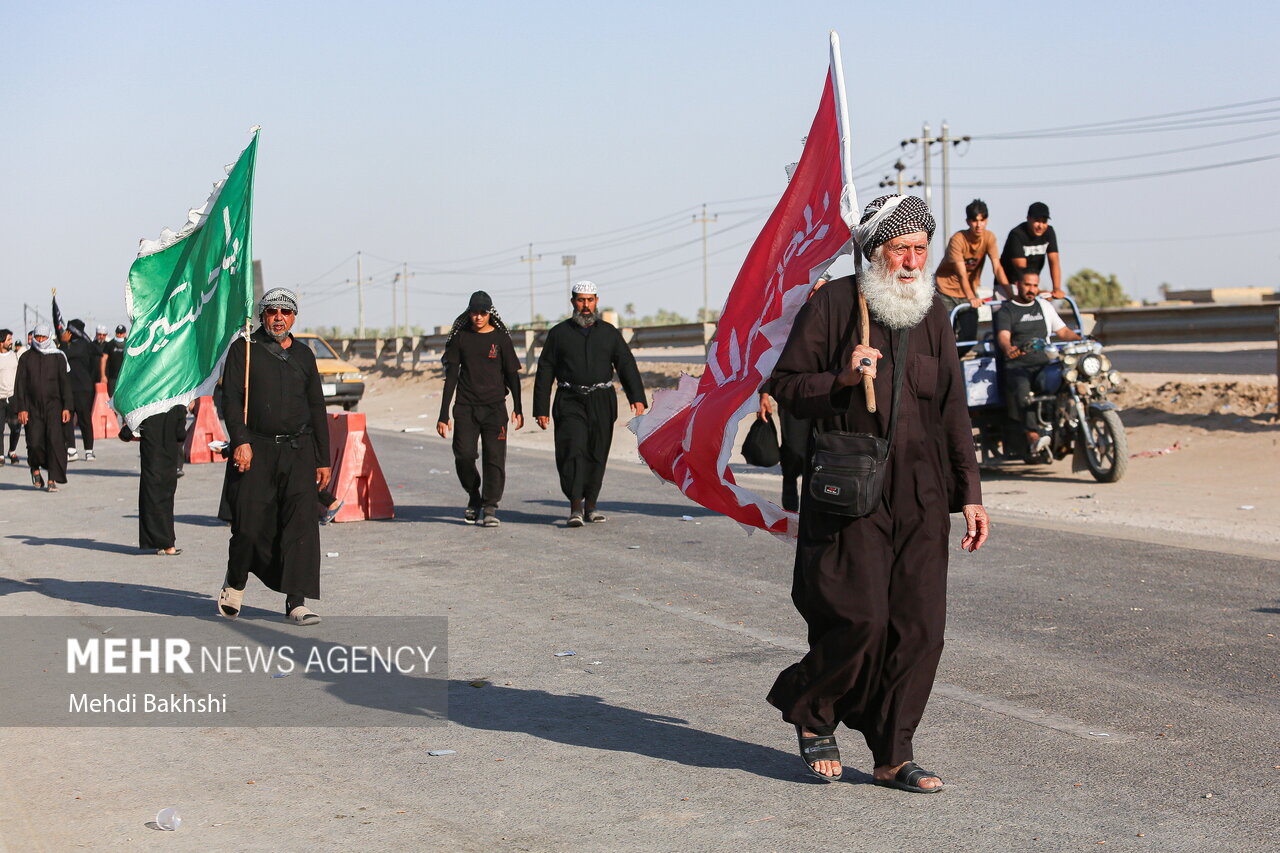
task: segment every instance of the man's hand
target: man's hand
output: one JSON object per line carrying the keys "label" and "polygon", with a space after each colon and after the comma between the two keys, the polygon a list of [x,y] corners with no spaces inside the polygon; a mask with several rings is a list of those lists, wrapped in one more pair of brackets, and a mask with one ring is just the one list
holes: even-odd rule
{"label": "man's hand", "polygon": [[447,438],[449,430],[451,426],[451,421],[438,421],[437,426],[437,431],[441,438]]}
{"label": "man's hand", "polygon": [[970,306],[976,309],[981,308],[983,304],[983,300],[975,295],[975,296],[969,298],[969,302]]}
{"label": "man's hand", "polygon": [[536,416],[535,419],[540,429],[547,430],[550,420],[549,416]]}
{"label": "man's hand", "polygon": [[331,478],[331,467],[321,467],[316,469],[316,481],[318,490],[324,490],[329,483]]}
{"label": "man's hand", "polygon": [[67,410],[62,410],[61,415],[61,422],[65,424],[70,421],[70,412]]}
{"label": "man's hand", "polygon": [[515,428],[515,430],[520,430],[524,424],[524,418],[522,413],[512,413],[511,417],[511,421]]}
{"label": "man's hand", "polygon": [[1051,294],[1052,298],[1061,300],[1066,298],[1066,294],[1062,291],[1058,289],[1054,289]]}
{"label": "man's hand", "polygon": [[19,423],[23,425],[27,425],[29,420],[29,411],[22,411],[18,413],[18,417]]}
{"label": "man's hand", "polygon": [[235,448],[233,458],[235,464],[238,470],[242,473],[250,469],[252,457],[252,448],[250,444],[246,443]]}
{"label": "man's hand", "polygon": [[631,410],[636,417],[644,414],[646,410],[646,404],[641,402],[631,403]]}
{"label": "man's hand", "polygon": [[[859,344],[853,351],[848,365],[838,376],[836,381],[838,385],[845,387],[855,385],[862,381],[864,376],[872,380],[875,378],[877,362],[882,356],[879,350],[866,345]],[[864,357],[871,360],[871,366],[862,366],[861,361]]]}
{"label": "man's hand", "polygon": [[963,506],[962,510],[966,525],[966,532],[961,543],[961,548],[970,552],[976,551],[984,544],[988,537],[990,529],[990,521],[987,513],[982,505],[971,504]]}
{"label": "man's hand", "polygon": [[774,404],[770,396],[766,393],[760,393],[760,407],[757,416],[757,420],[766,420],[768,416],[772,414],[774,409]]}

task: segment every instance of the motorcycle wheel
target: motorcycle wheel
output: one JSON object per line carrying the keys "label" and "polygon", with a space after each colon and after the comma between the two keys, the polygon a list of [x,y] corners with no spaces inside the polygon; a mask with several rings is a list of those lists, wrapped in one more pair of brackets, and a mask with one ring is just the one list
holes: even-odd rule
{"label": "motorcycle wheel", "polygon": [[1112,483],[1120,480],[1126,470],[1129,456],[1127,446],[1127,438],[1118,412],[1113,410],[1090,413],[1086,423],[1081,429],[1088,429],[1093,441],[1092,447],[1083,439],[1087,467],[1094,478],[1100,482]]}

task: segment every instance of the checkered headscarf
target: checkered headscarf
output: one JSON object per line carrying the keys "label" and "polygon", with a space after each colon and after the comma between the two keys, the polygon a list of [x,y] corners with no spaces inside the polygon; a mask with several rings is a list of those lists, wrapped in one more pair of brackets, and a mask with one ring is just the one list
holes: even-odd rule
{"label": "checkered headscarf", "polygon": [[296,293],[286,288],[274,288],[267,291],[260,300],[258,306],[259,315],[269,307],[287,308],[298,314],[298,297]]}
{"label": "checkered headscarf", "polygon": [[912,196],[886,195],[873,200],[865,209],[859,224],[854,232],[854,237],[864,256],[869,259],[875,248],[895,237],[925,230],[931,239],[936,223],[924,201],[918,197]]}

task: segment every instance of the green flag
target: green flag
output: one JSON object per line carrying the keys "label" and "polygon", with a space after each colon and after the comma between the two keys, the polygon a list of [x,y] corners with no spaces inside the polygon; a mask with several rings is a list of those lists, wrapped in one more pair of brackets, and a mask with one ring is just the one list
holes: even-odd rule
{"label": "green flag", "polygon": [[143,240],[136,260],[130,268],[126,294],[131,327],[126,343],[126,351],[113,398],[113,406],[134,430],[145,418],[212,392],[228,349],[252,311],[253,294],[251,225],[252,195],[258,128],[253,128],[253,138],[201,209],[190,211],[188,222],[178,233],[164,228],[158,241]]}

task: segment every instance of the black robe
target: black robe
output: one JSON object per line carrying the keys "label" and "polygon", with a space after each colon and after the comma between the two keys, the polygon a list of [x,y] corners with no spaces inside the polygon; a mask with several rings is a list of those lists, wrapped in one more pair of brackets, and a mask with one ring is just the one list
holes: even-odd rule
{"label": "black robe", "polygon": [[[167,411],[147,417],[139,426],[140,448],[139,513],[139,547],[145,549],[166,549],[175,546],[174,503],[177,485],[177,471],[182,462],[182,450],[185,438],[187,409],[183,406],[177,405]],[[121,440],[130,441],[134,434],[126,425],[118,433]]]}
{"label": "black robe", "polygon": [[[232,456],[228,458],[223,491],[230,508],[232,530],[228,558],[228,583],[240,589],[251,571],[269,588],[296,597],[319,598],[320,546],[316,512],[316,470],[330,467],[328,430],[320,379],[311,349],[296,342],[285,350],[260,328],[253,333],[252,353],[249,359],[249,406],[247,423],[244,416],[246,342],[237,339],[228,353],[223,374],[224,414]],[[249,443],[253,456],[249,470],[241,474],[234,463],[234,449]]]}
{"label": "black robe", "polygon": [[31,346],[20,356],[15,381],[14,398],[17,412],[25,411],[30,415],[25,429],[29,464],[32,469],[47,469],[49,482],[67,483],[67,449],[62,413],[74,409],[73,396],[66,357],[60,352],[43,353]]}
{"label": "black robe", "polygon": [[895,347],[899,334],[909,334],[903,392],[881,505],[868,517],[852,519],[821,512],[808,500],[809,465],[803,482],[792,599],[808,625],[809,654],[779,675],[768,698],[788,722],[828,735],[841,722],[863,733],[878,767],[912,760],[912,739],[930,693],[943,643],[950,514],[982,498],[964,386],[952,330],[937,300],[921,323],[909,331],[891,331],[872,319],[869,344],[882,353],[875,381],[877,413],[867,413],[862,386],[837,389],[834,380],[848,362],[857,337],[857,298],[852,276],[831,281],[802,308],[772,376],[773,394],[797,417],[812,420],[815,431],[840,430],[888,435]]}
{"label": "black robe", "polygon": [[[616,394],[611,386],[586,390],[594,386],[612,382],[615,369],[630,404],[646,402],[643,384],[633,355],[617,328],[601,320],[584,329],[569,319],[556,325],[548,332],[539,361],[534,389],[533,413],[535,418],[551,415],[555,423],[556,462],[563,492],[570,501],[583,500],[588,507],[594,507],[601,489],[617,413]],[[553,409],[549,403],[552,384],[558,385]]]}

